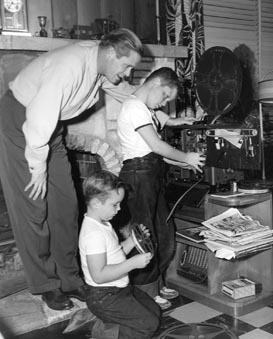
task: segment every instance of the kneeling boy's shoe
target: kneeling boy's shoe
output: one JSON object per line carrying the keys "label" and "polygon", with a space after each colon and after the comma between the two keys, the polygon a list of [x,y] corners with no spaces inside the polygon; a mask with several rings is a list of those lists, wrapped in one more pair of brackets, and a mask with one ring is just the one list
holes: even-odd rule
{"label": "kneeling boy's shoe", "polygon": [[74,305],[72,301],[65,295],[64,295],[60,289],[56,289],[54,290],[42,293],[42,300],[46,303],[48,307],[54,310],[67,310],[71,309]]}
{"label": "kneeling boy's shoe", "polygon": [[163,298],[159,296],[155,296],[157,297],[154,297],[154,301],[160,306],[161,310],[165,310],[170,308],[172,306],[171,302],[166,299]]}
{"label": "kneeling boy's shoe", "polygon": [[[81,308],[79,309],[73,313],[65,329],[64,329],[62,333],[65,334],[74,332],[78,331],[91,333],[91,331],[97,319],[97,317],[87,308]],[[77,338],[75,337],[73,336],[73,338]]]}
{"label": "kneeling boy's shoe", "polygon": [[160,296],[163,298],[168,300],[173,299],[178,297],[179,295],[178,291],[169,288],[165,286],[160,289]]}
{"label": "kneeling boy's shoe", "polygon": [[89,286],[87,285],[83,285],[78,288],[77,289],[65,292],[63,293],[68,297],[77,299],[81,301],[86,301],[86,299],[89,294]]}
{"label": "kneeling boy's shoe", "polygon": [[101,319],[97,319],[92,329],[92,338],[97,339],[109,339],[118,338],[119,336],[119,330],[120,326],[119,324],[107,323],[102,322],[102,320]]}

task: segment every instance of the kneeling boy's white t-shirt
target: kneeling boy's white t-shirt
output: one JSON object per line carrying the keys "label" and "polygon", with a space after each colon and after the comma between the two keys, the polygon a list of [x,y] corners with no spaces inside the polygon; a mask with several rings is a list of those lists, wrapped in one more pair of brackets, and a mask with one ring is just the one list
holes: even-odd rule
{"label": "kneeling boy's white t-shirt", "polygon": [[116,264],[120,263],[126,260],[125,254],[120,244],[116,233],[112,226],[109,222],[106,224],[102,224],[95,220],[85,215],[81,228],[79,239],[79,248],[82,268],[84,275],[85,281],[88,285],[95,286],[107,286],[126,287],[129,282],[129,278],[127,273],[119,279],[105,283],[99,284],[95,283],[90,274],[87,264],[86,255],[92,255],[97,254],[106,253],[107,265]]}

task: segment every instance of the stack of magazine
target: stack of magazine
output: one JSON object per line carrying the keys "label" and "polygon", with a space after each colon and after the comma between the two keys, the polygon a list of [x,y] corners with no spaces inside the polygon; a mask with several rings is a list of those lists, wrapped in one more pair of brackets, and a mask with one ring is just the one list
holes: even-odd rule
{"label": "stack of magazine", "polygon": [[231,208],[224,212],[201,223],[207,228],[201,231],[200,235],[204,237],[204,241],[207,247],[215,253],[216,257],[228,259],[237,258],[253,254],[254,253],[271,248],[273,243],[273,230],[268,226],[261,225],[259,221],[253,219],[249,216],[242,215],[238,209],[234,208]]}

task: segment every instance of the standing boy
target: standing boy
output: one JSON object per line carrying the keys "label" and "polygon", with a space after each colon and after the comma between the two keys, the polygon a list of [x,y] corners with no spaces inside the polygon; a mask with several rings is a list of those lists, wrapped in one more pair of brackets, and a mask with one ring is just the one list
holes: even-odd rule
{"label": "standing boy", "polygon": [[[90,291],[86,301],[89,309],[94,314],[104,323],[104,328],[110,327],[112,332],[111,338],[128,339],[150,339],[158,327],[161,310],[153,299],[137,288],[129,284],[128,272],[145,267],[151,260],[152,253],[138,254],[126,260],[126,255],[134,248],[135,244],[131,236],[121,243],[119,243],[118,237],[109,221],[115,216],[120,209],[120,204],[124,197],[125,192],[123,184],[115,175],[107,171],[97,171],[84,180],[83,188],[87,209],[82,225],[79,238],[79,245],[82,268],[86,282],[90,287]],[[96,328],[96,332],[103,338],[106,338],[106,334]],[[97,338],[94,330],[92,335]]]}
{"label": "standing boy", "polygon": [[148,227],[155,246],[155,255],[145,269],[132,271],[130,275],[133,284],[137,285],[144,290],[158,302],[160,306],[164,309],[170,306],[170,301],[160,297],[160,289],[163,296],[172,298],[176,291],[166,288],[164,281],[166,270],[174,253],[175,240],[174,235],[174,228],[171,223],[167,224],[167,219],[169,212],[165,198],[164,185],[164,161],[180,165],[188,165],[195,171],[201,171],[205,158],[202,153],[190,152],[186,153],[174,148],[161,139],[159,133],[160,125],[164,125],[169,118],[167,115],[161,117],[161,124],[155,112],[169,102],[175,99],[178,93],[179,83],[176,73],[168,67],[163,67],[150,74],[141,86],[136,90],[132,96],[124,101],[118,119],[118,133],[120,140],[123,157],[123,164],[120,174],[120,178],[131,186],[128,197],[127,202],[131,216],[133,222],[141,223]]}

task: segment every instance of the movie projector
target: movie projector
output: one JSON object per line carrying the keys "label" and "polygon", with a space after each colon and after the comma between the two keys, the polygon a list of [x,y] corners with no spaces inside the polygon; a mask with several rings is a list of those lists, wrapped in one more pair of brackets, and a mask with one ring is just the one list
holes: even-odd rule
{"label": "movie projector", "polygon": [[[246,91],[252,85],[244,79],[245,75],[239,60],[233,52],[226,47],[218,46],[207,49],[200,58],[194,74],[194,90],[198,102],[205,114],[205,120],[197,122],[192,128],[197,128],[202,129],[205,135],[206,145],[206,168],[209,172],[208,181],[211,185],[215,185],[225,179],[222,173],[229,171],[236,181],[243,180],[245,171],[259,171],[261,166],[260,155],[260,147],[259,126],[258,113],[255,117],[253,106],[253,101]],[[235,173],[240,173],[237,177]]]}

